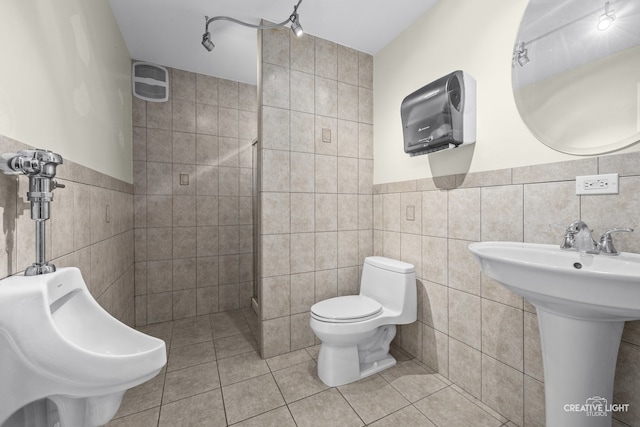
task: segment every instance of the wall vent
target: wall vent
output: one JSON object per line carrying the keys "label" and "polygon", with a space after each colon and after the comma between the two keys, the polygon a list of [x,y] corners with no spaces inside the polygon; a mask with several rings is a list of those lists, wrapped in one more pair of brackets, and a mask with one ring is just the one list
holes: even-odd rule
{"label": "wall vent", "polygon": [[164,67],[154,64],[143,62],[134,62],[132,68],[132,87],[134,96],[143,100],[151,102],[166,102],[169,97],[169,77],[168,70]]}

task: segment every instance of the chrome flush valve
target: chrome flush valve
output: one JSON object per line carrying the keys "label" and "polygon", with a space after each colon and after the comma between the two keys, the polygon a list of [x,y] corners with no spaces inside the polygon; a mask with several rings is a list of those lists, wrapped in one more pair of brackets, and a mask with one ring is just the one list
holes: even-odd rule
{"label": "chrome flush valve", "polygon": [[53,199],[53,189],[58,188],[64,188],[64,185],[59,184],[53,179],[56,174],[56,167],[64,162],[60,155],[47,150],[37,149],[29,149],[13,153],[5,153],[0,156],[0,170],[6,175],[18,175],[23,174],[29,176],[29,189],[27,197],[31,204],[31,218],[36,221],[36,262],[26,269],[25,275],[45,274],[55,271],[55,266],[45,260],[45,253],[46,243],[45,239],[46,231],[45,221],[50,218],[50,203]]}

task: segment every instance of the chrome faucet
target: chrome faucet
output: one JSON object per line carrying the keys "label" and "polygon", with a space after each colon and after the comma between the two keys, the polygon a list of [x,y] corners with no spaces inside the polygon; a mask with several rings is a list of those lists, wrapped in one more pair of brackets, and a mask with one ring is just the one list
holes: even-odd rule
{"label": "chrome faucet", "polygon": [[64,162],[60,155],[47,150],[37,149],[29,149],[13,153],[8,153],[0,155],[0,171],[7,175],[18,175],[23,174],[29,176],[29,189],[27,197],[31,204],[31,218],[36,221],[36,262],[24,270],[27,276],[50,273],[56,271],[55,265],[46,260],[46,228],[45,221],[50,218],[50,203],[53,199],[53,189],[58,188],[64,188],[64,185],[58,183],[53,179],[56,174],[56,167]]}
{"label": "chrome faucet", "polygon": [[580,220],[576,220],[569,225],[566,229],[561,248],[564,249],[575,249],[580,252],[591,253],[599,253],[598,244],[592,237],[592,230],[587,225],[587,224]]}
{"label": "chrome faucet", "polygon": [[606,231],[601,237],[599,241],[594,240],[592,236],[592,230],[582,220],[576,220],[566,227],[562,243],[559,245],[563,249],[574,249],[580,252],[595,254],[619,255],[614,245],[611,234],[617,232],[633,232],[633,228],[616,228]]}

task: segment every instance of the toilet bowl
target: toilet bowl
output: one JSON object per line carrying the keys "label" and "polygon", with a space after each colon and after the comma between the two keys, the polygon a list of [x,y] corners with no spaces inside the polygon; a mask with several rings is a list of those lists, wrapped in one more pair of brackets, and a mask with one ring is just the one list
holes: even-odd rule
{"label": "toilet bowl", "polygon": [[318,376],[327,386],[339,386],[359,380],[395,365],[396,361],[389,353],[389,346],[396,333],[396,325],[413,323],[417,318],[417,298],[415,269],[413,265],[404,262],[383,257],[367,257],[364,263],[359,295],[342,296],[321,301],[311,307],[310,327],[322,343],[318,359]]}
{"label": "toilet bowl", "polygon": [[129,327],[109,315],[91,296],[79,270],[75,268],[62,268],[52,273],[33,276],[13,276],[0,281],[0,396],[0,426],[7,427],[22,426],[21,421],[34,416],[21,414],[27,408],[31,411],[40,408],[49,412],[45,426],[68,427],[90,427],[104,425],[116,414],[125,391],[156,376],[166,363],[166,349],[164,341],[144,334]]}

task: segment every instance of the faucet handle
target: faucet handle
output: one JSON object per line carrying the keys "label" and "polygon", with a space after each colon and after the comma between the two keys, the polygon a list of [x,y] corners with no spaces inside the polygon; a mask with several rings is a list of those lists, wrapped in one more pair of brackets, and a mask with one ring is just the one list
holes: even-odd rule
{"label": "faucet handle", "polygon": [[569,249],[573,248],[574,242],[574,234],[571,229],[571,226],[567,226],[562,224],[556,223],[552,223],[548,225],[551,228],[562,228],[565,234],[564,234],[562,242],[560,244],[560,249]]}
{"label": "faucet handle", "polygon": [[618,232],[632,232],[635,230],[632,228],[613,228],[603,233],[600,239],[599,246],[602,253],[610,255],[618,255],[618,252],[614,245],[613,240],[611,234]]}

